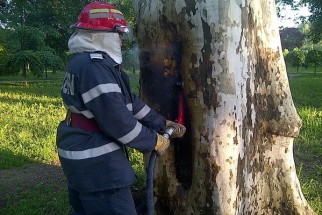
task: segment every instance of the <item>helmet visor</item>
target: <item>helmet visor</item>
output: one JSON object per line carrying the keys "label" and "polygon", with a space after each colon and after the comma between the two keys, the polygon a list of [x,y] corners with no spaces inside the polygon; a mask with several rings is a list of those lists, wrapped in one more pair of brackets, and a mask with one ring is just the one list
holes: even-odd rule
{"label": "helmet visor", "polygon": [[120,33],[128,33],[129,31],[129,27],[128,29],[129,26],[115,25],[114,27],[114,31]]}
{"label": "helmet visor", "polygon": [[123,37],[121,37],[125,40],[129,40],[127,41],[132,42],[133,40],[133,33],[132,29],[130,25],[126,25],[128,26],[119,26],[115,28],[115,31],[121,33],[122,33]]}

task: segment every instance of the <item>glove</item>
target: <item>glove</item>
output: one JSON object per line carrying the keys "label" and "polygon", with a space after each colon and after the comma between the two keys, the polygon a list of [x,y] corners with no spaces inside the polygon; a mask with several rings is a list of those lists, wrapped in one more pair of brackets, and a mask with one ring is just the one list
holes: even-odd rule
{"label": "glove", "polygon": [[173,133],[171,135],[172,138],[176,138],[181,137],[183,136],[186,130],[185,126],[182,125],[169,120],[166,120],[166,127],[173,127],[174,129]]}
{"label": "glove", "polygon": [[162,155],[168,148],[170,144],[170,140],[166,138],[159,134],[157,134],[157,141],[154,149],[157,151],[158,155]]}

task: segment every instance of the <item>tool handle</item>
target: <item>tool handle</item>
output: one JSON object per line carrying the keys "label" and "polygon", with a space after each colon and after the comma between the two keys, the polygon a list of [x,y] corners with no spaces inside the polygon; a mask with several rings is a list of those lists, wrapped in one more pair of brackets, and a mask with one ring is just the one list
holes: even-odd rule
{"label": "tool handle", "polygon": [[[146,183],[147,181],[147,214],[149,215],[153,215],[154,213],[154,203],[153,186],[154,172],[154,168],[157,157],[162,155],[163,154],[159,154],[156,150],[153,150],[150,156],[149,162],[148,165]],[[174,128],[170,126],[165,129],[163,136],[168,139],[169,139],[171,135],[174,131]]]}
{"label": "tool handle", "polygon": [[165,138],[170,139],[171,134],[174,132],[174,128],[172,127],[167,127],[163,135]]}

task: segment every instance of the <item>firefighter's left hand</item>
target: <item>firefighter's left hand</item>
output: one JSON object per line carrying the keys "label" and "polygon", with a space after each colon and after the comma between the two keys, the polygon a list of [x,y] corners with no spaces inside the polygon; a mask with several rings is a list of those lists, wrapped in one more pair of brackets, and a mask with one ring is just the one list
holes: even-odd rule
{"label": "firefighter's left hand", "polygon": [[170,140],[163,136],[159,134],[157,134],[157,141],[154,149],[155,149],[158,155],[162,155],[165,151],[167,151],[168,148],[170,144]]}
{"label": "firefighter's left hand", "polygon": [[171,134],[171,138],[178,138],[183,136],[186,130],[185,126],[182,125],[169,120],[166,120],[166,127],[173,127],[174,129],[173,133]]}

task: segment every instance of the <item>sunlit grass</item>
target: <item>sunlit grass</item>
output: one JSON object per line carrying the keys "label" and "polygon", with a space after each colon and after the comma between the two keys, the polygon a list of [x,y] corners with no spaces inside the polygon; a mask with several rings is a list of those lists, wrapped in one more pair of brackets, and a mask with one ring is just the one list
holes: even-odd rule
{"label": "sunlit grass", "polygon": [[[58,124],[64,117],[64,109],[59,94],[59,84],[55,82],[45,83],[33,83],[26,86],[22,83],[17,83],[13,85],[9,84],[4,84],[0,85],[0,110],[2,114],[0,121],[0,148],[2,157],[0,160],[0,166],[2,169],[7,168],[11,168],[23,165],[18,159],[11,159],[12,155],[17,155],[28,158],[30,162],[36,161],[48,163],[57,162],[58,160],[55,146],[56,130]],[[7,158],[5,151],[10,151]]]}
{"label": "sunlit grass", "polygon": [[[56,81],[49,82],[23,83],[12,82],[6,83],[0,83],[0,110],[1,114],[0,123],[0,169],[7,169],[21,167],[37,162],[46,163],[58,162],[57,152],[55,146],[55,138],[57,125],[64,118],[65,112],[60,96],[60,88],[61,82],[59,77]],[[322,77],[306,76],[303,76],[292,79],[290,82],[292,94],[298,112],[303,122],[303,126],[299,137],[295,139],[294,152],[298,175],[300,180],[303,193],[311,206],[318,214],[322,214],[322,95]],[[17,196],[11,196],[7,197],[9,204],[1,213],[8,214],[32,214],[31,211],[35,214],[65,214],[68,210],[66,200],[66,189],[57,190],[57,198],[53,199],[50,197],[54,191],[53,187],[48,186],[36,187]],[[130,159],[139,179],[136,185],[141,190],[144,185],[145,175],[142,158],[142,154],[130,149]],[[138,92],[138,75],[130,75],[132,91]],[[44,202],[36,203],[37,199],[44,199]],[[59,209],[61,203],[64,207]]]}
{"label": "sunlit grass", "polygon": [[322,84],[322,77],[308,76],[303,76],[291,80],[290,83],[293,99],[303,124],[299,137],[295,139],[294,151],[296,166],[297,164],[297,171],[301,184],[302,190],[311,207],[319,214],[322,214],[322,92],[321,88]]}
{"label": "sunlit grass", "polygon": [[[38,163],[58,163],[59,161],[55,145],[56,131],[58,124],[65,116],[65,112],[60,95],[61,81],[63,74],[62,72],[56,81],[32,82],[20,82],[12,81],[12,77],[2,77],[2,81],[7,81],[0,83],[0,110],[1,114],[0,123],[0,169],[6,169],[21,168]],[[67,188],[65,184],[55,185],[37,185],[19,194],[14,193],[5,198],[7,206],[0,209],[0,214],[38,214],[47,214],[59,215],[68,214],[69,208],[67,197]],[[145,182],[145,174],[143,164],[143,154],[131,149],[129,154],[133,168],[137,174],[138,178],[137,182],[134,186],[138,189],[142,189]],[[138,75],[130,74],[131,89],[137,92],[138,88]],[[0,189],[4,185],[0,185]]]}

